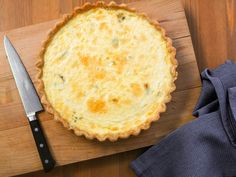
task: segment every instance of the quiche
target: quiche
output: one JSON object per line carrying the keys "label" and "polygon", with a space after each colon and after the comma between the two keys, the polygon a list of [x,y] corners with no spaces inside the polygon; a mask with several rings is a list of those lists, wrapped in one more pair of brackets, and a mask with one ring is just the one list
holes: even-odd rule
{"label": "quiche", "polygon": [[171,41],[165,34],[165,30],[155,21],[150,20],[146,15],[129,8],[125,4],[118,5],[113,2],[107,5],[103,2],[99,2],[95,4],[86,3],[83,7],[76,8],[73,13],[64,17],[63,21],[59,23],[52,29],[43,45],[38,62],[36,64],[38,72],[37,77],[39,94],[46,110],[54,115],[55,119],[63,123],[66,128],[73,130],[76,135],[83,135],[89,139],[95,138],[101,141],[107,140],[114,141],[120,138],[126,138],[132,135],[137,135],[141,130],[150,128],[151,122],[159,119],[160,113],[166,110],[166,104],[171,98],[170,94],[175,88],[174,82],[177,78],[177,74],[176,70],[177,64],[175,57],[176,52]]}

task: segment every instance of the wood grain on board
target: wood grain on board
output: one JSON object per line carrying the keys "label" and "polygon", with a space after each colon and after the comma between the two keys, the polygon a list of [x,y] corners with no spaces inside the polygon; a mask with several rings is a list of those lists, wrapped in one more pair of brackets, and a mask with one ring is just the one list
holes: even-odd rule
{"label": "wood grain on board", "polygon": [[[138,136],[112,143],[108,142],[102,143],[95,141],[89,141],[82,137],[77,137],[73,134],[62,127],[61,124],[54,121],[52,116],[45,112],[39,114],[39,116],[53,153],[58,165],[62,165],[95,158],[139,148],[148,146],[158,141],[170,132],[180,126],[184,124],[192,119],[191,113],[200,91],[200,83],[199,74],[186,19],[184,11],[180,2],[175,0],[152,0],[150,1],[141,1],[130,3],[129,6],[137,8],[138,10],[146,13],[152,18],[159,21],[162,26],[167,30],[167,35],[173,39],[173,44],[177,50],[177,57],[179,64],[178,70],[179,76],[176,83],[177,89],[173,94],[172,102],[168,104],[168,109],[166,113],[162,114],[161,118],[158,122],[154,123],[150,129],[143,132]],[[15,175],[42,169],[41,165],[24,111],[8,64],[5,58],[5,54],[2,43],[0,43],[0,144],[0,176]],[[80,1],[50,1],[50,4],[45,1],[33,1],[29,0],[21,1],[22,5],[18,0],[15,4],[8,3],[0,0],[0,14],[4,18],[9,18],[9,23],[4,20],[0,22],[0,30],[9,30],[0,34],[0,40],[2,41],[3,35],[7,34],[19,53],[33,81],[36,72],[34,64],[43,39],[45,39],[47,31],[55,24],[56,20],[38,24],[46,20],[58,18],[62,13],[66,13],[71,11],[73,7],[82,2]],[[104,176],[108,175],[107,170],[97,168],[88,171],[89,174],[80,174],[80,176],[95,176],[94,175]],[[114,158],[114,161],[120,161],[119,166],[128,169],[129,160],[122,160],[122,155],[116,155],[108,158]],[[105,157],[101,159],[103,165],[106,164],[113,172],[113,168],[119,171],[116,176],[123,174],[125,176],[126,173],[132,175],[132,172],[120,172],[115,163],[110,166]],[[17,16],[22,12],[16,10],[18,5],[23,12],[29,19],[17,17],[16,21],[6,14],[13,13]],[[88,168],[100,160],[82,162],[84,169]],[[10,30],[12,26],[17,27],[25,26],[31,24],[36,25]],[[132,159],[133,155],[127,157],[123,154],[123,159]],[[83,166],[78,168],[83,171]],[[6,22],[5,27],[2,23]],[[52,174],[58,174],[54,171]]]}

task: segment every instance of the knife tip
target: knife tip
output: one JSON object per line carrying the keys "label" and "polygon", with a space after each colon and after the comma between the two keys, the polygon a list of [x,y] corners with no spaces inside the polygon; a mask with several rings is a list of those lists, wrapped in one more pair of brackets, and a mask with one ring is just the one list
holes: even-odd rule
{"label": "knife tip", "polygon": [[9,40],[7,36],[8,35],[4,35],[4,37],[3,41],[6,42],[8,40]]}
{"label": "knife tip", "polygon": [[11,43],[8,37],[6,36],[8,35],[4,35],[3,39],[4,47],[5,45],[5,49],[6,51],[6,46],[9,46],[10,43],[11,45]]}

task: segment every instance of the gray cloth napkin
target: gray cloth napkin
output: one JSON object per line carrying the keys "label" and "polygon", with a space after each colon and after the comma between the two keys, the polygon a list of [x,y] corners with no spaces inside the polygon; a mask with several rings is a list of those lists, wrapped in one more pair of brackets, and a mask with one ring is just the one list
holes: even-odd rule
{"label": "gray cloth napkin", "polygon": [[131,167],[138,177],[231,177],[236,176],[236,64],[228,60],[226,63],[213,70],[206,69],[201,73],[203,88],[197,104],[192,114],[198,118],[173,132],[159,143],[148,150],[137,159],[131,163]]}

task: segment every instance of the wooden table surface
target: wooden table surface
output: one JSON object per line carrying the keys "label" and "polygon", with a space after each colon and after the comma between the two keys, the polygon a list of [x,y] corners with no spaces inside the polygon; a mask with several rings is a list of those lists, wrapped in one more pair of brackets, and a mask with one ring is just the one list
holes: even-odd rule
{"label": "wooden table surface", "polygon": [[[192,38],[199,69],[201,71],[206,67],[213,68],[222,63],[228,58],[232,59],[236,59],[236,28],[235,24],[236,10],[236,2],[233,0],[210,0],[206,1],[202,0],[182,0],[183,5],[185,10]],[[59,18],[62,14],[71,12],[74,7],[83,4],[87,0],[0,0],[0,32],[46,21]],[[129,168],[129,163],[147,149],[140,149],[132,151],[97,159],[73,164],[61,167],[57,167],[50,173],[45,174],[45,173],[41,171],[23,175],[20,176],[29,177],[35,176],[38,177],[108,177],[135,177],[134,173]],[[116,2],[126,2],[135,1],[135,0],[120,0]]]}

